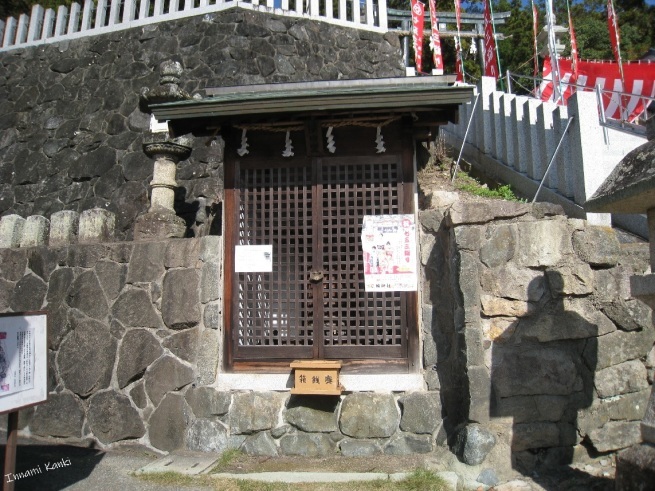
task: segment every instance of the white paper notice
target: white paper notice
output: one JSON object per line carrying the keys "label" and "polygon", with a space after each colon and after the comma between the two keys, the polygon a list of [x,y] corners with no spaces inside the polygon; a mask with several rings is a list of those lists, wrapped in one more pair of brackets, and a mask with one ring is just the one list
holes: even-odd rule
{"label": "white paper notice", "polygon": [[273,249],[272,245],[237,245],[235,248],[235,272],[273,272]]}
{"label": "white paper notice", "polygon": [[5,396],[34,387],[35,346],[34,331],[29,327],[24,327],[14,330],[0,331],[0,397]]}
{"label": "white paper notice", "polygon": [[366,292],[387,291],[417,291],[416,229],[413,215],[379,215],[371,216],[367,215],[363,217],[362,237],[361,235],[363,254]]}

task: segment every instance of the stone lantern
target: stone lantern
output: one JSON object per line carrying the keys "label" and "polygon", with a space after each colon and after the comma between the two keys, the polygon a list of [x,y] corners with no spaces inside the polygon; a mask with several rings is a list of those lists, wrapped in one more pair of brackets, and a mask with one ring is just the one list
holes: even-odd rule
{"label": "stone lantern", "polygon": [[[136,218],[134,233],[134,240],[144,240],[156,238],[163,238],[184,237],[186,230],[186,222],[175,214],[174,205],[175,188],[177,187],[176,176],[176,169],[179,162],[188,158],[192,150],[192,139],[186,135],[175,138],[170,138],[168,132],[163,133],[152,133],[144,138],[143,149],[148,156],[154,159],[153,179],[150,183],[151,193],[151,202],[148,211]],[[167,61],[161,64],[160,69],[161,76],[159,86],[152,90],[145,88],[141,90],[141,103],[146,107],[151,104],[192,99],[190,95],[178,86],[182,72],[182,67],[179,62]]]}
{"label": "stone lantern", "polygon": [[[655,116],[649,120],[647,132],[649,141],[629,153],[617,166],[593,196],[583,205],[588,212],[647,213],[650,242],[650,254],[651,274],[635,276],[631,277],[631,293],[655,310]],[[651,395],[641,427],[643,443],[622,451],[617,457],[616,490],[652,489],[655,479],[655,390],[651,389]]]}

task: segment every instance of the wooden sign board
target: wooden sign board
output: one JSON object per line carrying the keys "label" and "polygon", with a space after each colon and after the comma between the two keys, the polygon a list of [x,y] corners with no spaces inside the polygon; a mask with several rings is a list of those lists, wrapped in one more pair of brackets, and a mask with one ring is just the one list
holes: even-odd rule
{"label": "wooden sign board", "polygon": [[340,361],[310,360],[304,361],[298,360],[291,363],[290,366],[295,371],[294,380],[294,386],[291,390],[291,394],[337,395],[341,395],[343,388],[339,382],[339,372],[342,365]]}
{"label": "wooden sign board", "polygon": [[14,411],[47,401],[48,390],[47,385],[47,314],[43,312],[0,314],[0,414]]}

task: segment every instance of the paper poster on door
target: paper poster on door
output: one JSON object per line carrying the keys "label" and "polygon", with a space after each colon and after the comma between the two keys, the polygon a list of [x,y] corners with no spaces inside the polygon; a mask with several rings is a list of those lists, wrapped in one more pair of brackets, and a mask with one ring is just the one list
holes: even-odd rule
{"label": "paper poster on door", "polygon": [[365,279],[365,288],[366,292],[385,291],[417,291],[416,229],[414,215],[371,215],[363,217],[362,236],[362,243]]}
{"label": "paper poster on door", "polygon": [[235,248],[235,272],[273,272],[273,245],[237,245]]}

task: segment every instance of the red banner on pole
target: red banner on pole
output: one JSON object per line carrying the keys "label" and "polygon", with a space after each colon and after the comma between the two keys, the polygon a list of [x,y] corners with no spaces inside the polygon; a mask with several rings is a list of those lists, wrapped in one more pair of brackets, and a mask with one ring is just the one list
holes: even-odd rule
{"label": "red banner on pole", "polygon": [[[457,31],[458,35],[455,39],[456,57],[456,63],[455,67],[456,71],[456,82],[464,82],[464,73],[463,68],[462,53],[460,40],[461,18],[461,9],[460,0],[454,0],[455,10],[456,15]],[[475,40],[471,41],[475,43]]]}
{"label": "red banner on pole", "polygon": [[415,54],[416,72],[421,73],[422,71],[422,57],[423,43],[424,21],[424,4],[417,0],[411,0],[412,18],[412,27],[413,39]]}
{"label": "red banner on pole", "polygon": [[532,0],[533,29],[533,41],[534,61],[534,65],[533,76],[537,77],[539,73],[538,48],[537,38],[538,34],[538,11],[537,7],[534,3],[534,0]]}
{"label": "red banner on pole", "polygon": [[439,75],[443,74],[443,58],[439,33],[438,28],[438,21],[436,13],[436,0],[430,0],[429,7],[430,5],[431,33],[431,46],[433,53],[433,62],[435,73]]}
{"label": "red banner on pole", "polygon": [[577,42],[575,34],[574,27],[570,10],[567,3],[568,15],[569,28],[570,34],[571,56],[572,69],[573,73],[573,78],[572,82],[575,83],[575,79],[577,79],[578,74],[578,70],[579,60],[578,55]]}
{"label": "red banner on pole", "polygon": [[496,46],[493,26],[491,16],[490,0],[485,0],[484,15],[484,54],[485,66],[484,75],[498,79],[499,74],[498,71],[498,65],[496,51]]}

